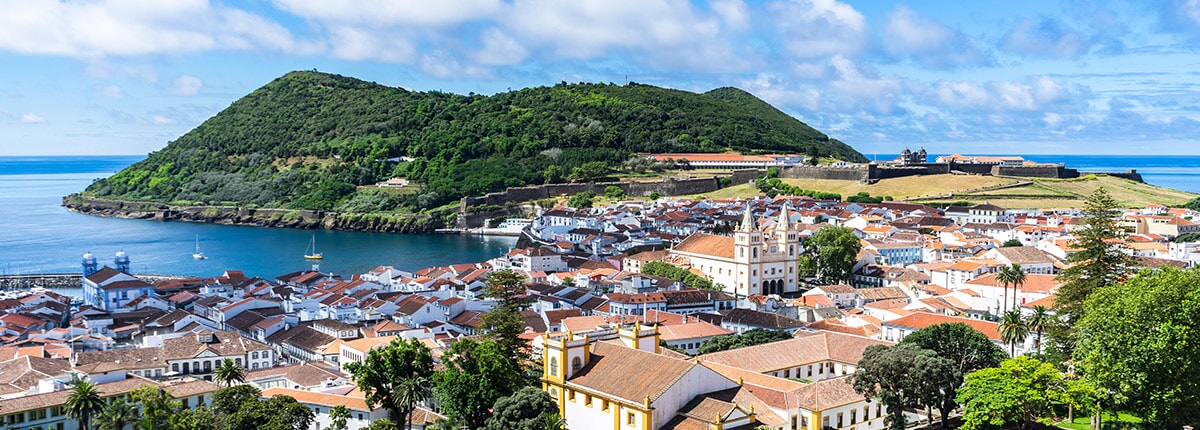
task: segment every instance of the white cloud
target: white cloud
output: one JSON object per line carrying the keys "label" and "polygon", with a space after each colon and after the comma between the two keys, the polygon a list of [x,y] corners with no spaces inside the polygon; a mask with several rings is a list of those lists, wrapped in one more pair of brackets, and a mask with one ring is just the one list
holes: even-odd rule
{"label": "white cloud", "polygon": [[851,55],[861,51],[867,40],[865,31],[867,27],[866,21],[862,14],[849,5],[833,0],[784,0],[769,4],[768,10],[775,21],[771,23],[779,28],[785,40],[784,44],[792,55],[803,58],[825,57],[831,55]]}
{"label": "white cloud", "polygon": [[367,29],[361,29],[347,25],[343,26],[339,25],[330,29],[331,37],[332,53],[335,57],[347,60],[375,60],[396,63],[410,64],[419,58],[417,47],[411,42],[402,37],[394,35],[390,36]]}
{"label": "white cloud", "polygon": [[288,31],[280,25],[237,9],[210,4],[208,0],[181,0],[150,2],[127,0],[96,0],[92,1],[21,1],[5,5],[5,13],[0,15],[0,49],[19,53],[60,55],[84,58],[206,51],[216,49],[247,49],[255,46],[290,52],[298,46]]}
{"label": "white cloud", "polygon": [[976,42],[959,31],[934,20],[920,16],[908,7],[900,5],[887,14],[884,25],[882,44],[887,53],[898,56],[910,56],[920,63],[932,67],[949,67],[990,61],[990,56],[983,53],[978,47]]}
{"label": "white cloud", "polygon": [[176,120],[166,116],[162,115],[153,115],[151,119],[154,124],[161,125],[167,125],[176,124],[177,122]]}
{"label": "white cloud", "polygon": [[97,92],[101,95],[107,98],[114,99],[120,99],[124,97],[124,93],[122,88],[119,85],[112,84],[108,85],[104,85],[97,88]]}
{"label": "white cloud", "polygon": [[732,29],[743,30],[747,28],[750,24],[750,13],[747,6],[743,0],[716,0],[711,3],[710,7],[722,21],[727,26]]}
{"label": "white cloud", "polygon": [[1036,23],[1027,19],[1022,21],[1005,35],[1001,42],[1001,46],[1008,51],[1036,57],[1055,58],[1075,58],[1088,53],[1093,43],[1092,38],[1056,19],[1047,19]]}
{"label": "white cloud", "polygon": [[203,82],[201,79],[194,76],[184,74],[178,77],[174,80],[169,92],[173,94],[183,96],[191,96],[197,94],[203,87]]}
{"label": "white cloud", "polygon": [[20,122],[29,124],[40,123],[45,123],[45,118],[36,114],[32,113],[24,113],[20,118]]}
{"label": "white cloud", "polygon": [[482,47],[474,56],[476,63],[489,66],[518,64],[527,58],[529,54],[528,50],[519,42],[498,29],[494,28],[485,31],[481,36]]}
{"label": "white cloud", "polygon": [[304,18],[320,22],[358,23],[381,26],[410,25],[437,27],[460,24],[464,22],[494,17],[505,6],[501,0],[443,0],[437,1],[413,0],[276,0],[272,2],[279,8]]}
{"label": "white cloud", "polygon": [[1039,111],[1060,107],[1065,103],[1071,103],[1075,97],[1061,84],[1047,76],[1038,76],[1022,81],[996,81],[980,84],[967,82],[939,81],[933,85],[934,100],[940,105],[956,109],[968,109],[984,111]]}

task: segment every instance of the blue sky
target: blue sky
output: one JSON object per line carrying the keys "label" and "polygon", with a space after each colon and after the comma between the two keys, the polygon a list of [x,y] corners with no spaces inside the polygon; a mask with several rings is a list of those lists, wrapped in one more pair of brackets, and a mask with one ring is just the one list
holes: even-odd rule
{"label": "blue sky", "polygon": [[165,145],[252,90],[289,71],[315,69],[411,89],[487,94],[559,82],[638,82],[695,91],[731,85],[748,90],[794,116],[867,154],[894,154],[904,147],[925,147],[932,153],[1106,154],[1200,154],[1200,55],[1200,0],[1124,1],[950,1],[722,0],[702,3],[683,0],[260,0],[238,1],[200,0],[27,0],[6,5],[0,28],[0,155],[87,154],[145,154]]}

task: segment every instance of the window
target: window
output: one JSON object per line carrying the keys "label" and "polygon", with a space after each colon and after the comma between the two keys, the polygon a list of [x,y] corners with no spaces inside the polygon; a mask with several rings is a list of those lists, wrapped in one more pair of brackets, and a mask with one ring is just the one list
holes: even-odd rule
{"label": "window", "polygon": [[791,418],[791,426],[793,429],[797,429],[798,421],[798,420],[797,416],[793,415]]}
{"label": "window", "polygon": [[604,411],[608,411],[609,409],[609,401],[605,399],[603,399],[601,403],[602,409]]}
{"label": "window", "polygon": [[363,415],[362,413],[358,413],[357,415],[357,419],[359,420],[363,420]]}
{"label": "window", "polygon": [[572,390],[567,390],[568,396],[568,400],[570,401],[574,401],[575,399],[575,392]]}
{"label": "window", "polygon": [[636,416],[633,412],[629,412],[627,415],[627,424],[633,426],[631,425],[635,425],[636,421]]}
{"label": "window", "polygon": [[572,370],[577,371],[581,369],[583,365],[580,357],[574,357],[572,361]]}
{"label": "window", "polygon": [[853,425],[857,423],[857,409],[852,409],[850,412],[850,424]]}
{"label": "window", "polygon": [[845,414],[838,412],[836,418],[837,427],[839,428],[843,427],[843,415]]}
{"label": "window", "polygon": [[558,376],[558,370],[557,372],[558,363],[558,359],[555,357],[551,357],[549,364],[549,374],[552,376]]}
{"label": "window", "polygon": [[259,356],[258,352],[254,351],[256,352],[252,352],[251,357],[251,359],[258,359],[259,357]]}
{"label": "window", "polygon": [[875,416],[875,418],[879,418],[881,416],[882,412],[882,404],[880,403],[876,403]]}
{"label": "window", "polygon": [[588,395],[585,395],[585,403],[584,401],[585,406],[590,407],[591,407],[592,403],[592,397],[589,393]]}

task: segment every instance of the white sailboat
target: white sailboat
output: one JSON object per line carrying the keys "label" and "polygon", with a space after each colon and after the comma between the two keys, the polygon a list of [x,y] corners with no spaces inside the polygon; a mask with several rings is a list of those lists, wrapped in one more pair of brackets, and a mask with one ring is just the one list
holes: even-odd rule
{"label": "white sailboat", "polygon": [[208,258],[200,249],[198,239],[198,233],[195,239],[195,249],[193,254],[193,258],[197,260],[202,260]]}
{"label": "white sailboat", "polygon": [[323,253],[317,252],[315,245],[315,233],[310,240],[309,246],[306,250],[304,257],[305,259],[314,260],[319,260],[323,259]]}

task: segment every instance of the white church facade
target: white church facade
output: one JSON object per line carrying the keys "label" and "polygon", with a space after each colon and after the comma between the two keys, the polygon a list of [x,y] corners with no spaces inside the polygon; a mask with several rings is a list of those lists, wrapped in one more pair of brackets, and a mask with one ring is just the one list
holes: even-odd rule
{"label": "white church facade", "polygon": [[784,207],[774,225],[765,232],[759,228],[748,206],[741,223],[732,237],[697,233],[693,234],[670,250],[671,260],[682,263],[699,271],[728,292],[743,297],[754,294],[780,294],[798,291],[797,265],[802,250],[799,231],[791,225],[787,208]]}

